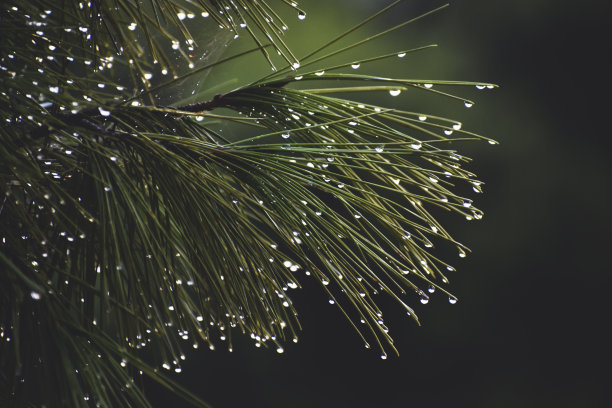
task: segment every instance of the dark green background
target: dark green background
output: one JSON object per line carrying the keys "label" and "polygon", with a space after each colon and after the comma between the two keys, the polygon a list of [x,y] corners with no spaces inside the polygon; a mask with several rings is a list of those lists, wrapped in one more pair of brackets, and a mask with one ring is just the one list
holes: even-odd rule
{"label": "dark green background", "polygon": [[[361,56],[436,42],[441,47],[400,61],[364,66],[359,70],[391,76],[492,81],[502,86],[494,91],[465,90],[479,102],[469,110],[448,102],[403,92],[397,99],[384,94],[373,100],[389,106],[419,107],[463,120],[464,127],[501,141],[499,147],[480,143],[459,145],[460,151],[476,159],[470,167],[485,181],[485,195],[473,197],[486,216],[477,223],[455,218],[447,219],[447,229],[474,251],[469,257],[455,260],[458,272],[451,276],[451,287],[461,300],[454,306],[435,293],[430,304],[415,306],[424,326],[418,327],[389,301],[384,310],[401,356],[382,361],[376,351],[366,350],[341,315],[312,285],[294,295],[304,328],[298,345],[288,344],[283,355],[255,348],[249,339],[236,338],[233,354],[218,346],[215,352],[204,350],[189,356],[179,380],[218,408],[244,407],[597,407],[612,406],[607,390],[610,385],[609,334],[610,315],[609,286],[603,285],[611,272],[609,200],[612,169],[607,140],[612,137],[608,86],[610,66],[603,58],[611,56],[610,11],[606,1],[464,1],[453,1],[451,7],[365,49]],[[296,50],[309,50],[389,3],[378,1],[304,1],[300,3],[310,14],[300,23],[290,9],[288,42]],[[363,31],[371,34],[443,3],[411,0]],[[211,78],[256,77],[268,69],[260,55],[253,62],[213,74]],[[158,406],[181,406],[181,402],[150,387]]]}

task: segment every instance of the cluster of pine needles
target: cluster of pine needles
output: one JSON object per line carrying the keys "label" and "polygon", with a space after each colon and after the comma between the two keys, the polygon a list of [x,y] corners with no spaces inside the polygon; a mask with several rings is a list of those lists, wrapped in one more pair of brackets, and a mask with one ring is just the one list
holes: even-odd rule
{"label": "cluster of pine needles", "polygon": [[[276,10],[293,7],[301,20],[307,14],[293,1],[209,0],[101,0],[62,2],[10,0],[0,6],[0,238],[0,403],[18,406],[150,406],[139,379],[144,375],[175,391],[195,406],[208,406],[163,373],[180,370],[188,349],[224,344],[231,350],[233,333],[248,334],[258,346],[271,346],[281,354],[286,341],[297,341],[299,322],[289,293],[307,279],[314,279],[369,347],[379,349],[383,359],[394,346],[374,295],[390,295],[418,322],[411,303],[426,303],[434,290],[445,293],[453,304],[456,300],[446,285],[453,266],[432,254],[433,243],[448,242],[464,257],[468,249],[454,239],[430,212],[438,207],[469,219],[480,219],[483,213],[455,190],[462,183],[481,193],[481,182],[460,166],[470,160],[449,147],[450,143],[465,140],[493,141],[463,129],[460,121],[420,112],[410,112],[337,97],[349,93],[434,93],[470,106],[474,103],[449,91],[458,86],[495,87],[487,83],[388,78],[354,73],[361,64],[406,56],[433,47],[426,46],[329,66],[326,61],[415,22],[428,13],[356,42],[336,48],[349,35],[402,2],[392,4],[302,58],[296,58],[282,39],[287,27]],[[167,107],[155,102],[159,92],[222,65],[239,62],[243,55],[262,52],[273,70],[269,76],[212,98]],[[247,32],[257,47],[197,67],[190,61],[200,46],[194,38],[201,18],[230,33]],[[218,131],[219,122],[233,124],[233,134]]]}

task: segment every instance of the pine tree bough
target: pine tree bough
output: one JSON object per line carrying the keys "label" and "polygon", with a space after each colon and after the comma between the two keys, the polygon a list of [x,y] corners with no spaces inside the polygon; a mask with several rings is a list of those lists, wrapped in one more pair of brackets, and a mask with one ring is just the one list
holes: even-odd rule
{"label": "pine tree bough", "polygon": [[[293,1],[209,0],[196,2],[177,0],[64,2],[54,6],[44,1],[9,1],[0,5],[0,187],[0,405],[49,406],[150,406],[140,380],[144,375],[175,391],[196,407],[208,405],[163,374],[167,369],[179,372],[187,349],[226,343],[230,349],[236,331],[250,336],[257,346],[273,346],[280,354],[286,341],[297,341],[299,322],[289,293],[307,279],[315,279],[367,345],[379,349],[383,359],[394,348],[375,295],[390,295],[418,322],[411,304],[427,303],[433,290],[447,294],[450,303],[456,302],[447,285],[452,266],[432,253],[434,244],[455,246],[463,258],[467,251],[435,218],[436,211],[446,210],[472,220],[483,215],[461,191],[467,186],[480,193],[482,183],[460,165],[470,161],[447,146],[464,140],[494,141],[463,129],[459,121],[422,112],[414,112],[338,97],[353,92],[359,95],[382,92],[414,98],[430,92],[472,107],[473,102],[450,92],[458,86],[496,87],[490,83],[392,78],[353,73],[367,62],[403,58],[433,47],[427,46],[331,65],[328,60],[416,21],[430,12],[366,39],[340,46],[352,33],[402,2],[397,1],[298,60],[282,40],[287,27],[280,16],[285,8],[296,9],[301,21],[306,15]],[[210,69],[235,62],[251,52],[262,52],[274,72],[257,81],[207,98],[201,92],[185,100],[164,101],[163,92],[184,85],[186,81],[202,81]],[[257,45],[254,49],[217,60],[195,58],[208,53],[206,38],[198,37],[203,20],[234,34],[247,32]]]}

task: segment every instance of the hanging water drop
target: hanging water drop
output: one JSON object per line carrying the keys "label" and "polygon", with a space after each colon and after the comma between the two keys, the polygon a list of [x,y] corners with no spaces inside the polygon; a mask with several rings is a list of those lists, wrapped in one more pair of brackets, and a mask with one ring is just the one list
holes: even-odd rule
{"label": "hanging water drop", "polygon": [[424,121],[428,118],[426,116],[422,115],[421,115],[418,117],[419,121]]}
{"label": "hanging water drop", "polygon": [[284,133],[280,136],[284,139],[288,139],[290,137],[290,133],[288,132]]}
{"label": "hanging water drop", "polygon": [[405,52],[401,52],[397,54],[398,59],[399,58],[402,58],[406,56],[406,53]]}
{"label": "hanging water drop", "polygon": [[395,90],[389,90],[389,94],[392,96],[398,96],[401,92],[401,90],[397,89],[393,89]]}
{"label": "hanging water drop", "polygon": [[112,113],[108,110],[103,109],[105,108],[99,107],[98,108],[98,109],[101,115],[105,117],[111,116],[109,115]]}
{"label": "hanging water drop", "polygon": [[467,101],[464,101],[464,106],[467,108],[471,108],[473,106],[473,102],[469,101],[465,100]]}
{"label": "hanging water drop", "polygon": [[41,298],[41,294],[35,291],[31,291],[30,293],[30,297],[34,300],[40,300]]}
{"label": "hanging water drop", "polygon": [[298,19],[300,20],[304,20],[306,17],[306,13],[302,12],[304,11],[299,11],[298,14]]}
{"label": "hanging water drop", "polygon": [[324,75],[325,71],[320,71],[313,73],[317,76],[321,76]]}
{"label": "hanging water drop", "polygon": [[137,25],[135,22],[132,22],[128,27],[128,28],[130,31],[134,31],[136,29]]}
{"label": "hanging water drop", "polygon": [[360,63],[353,63],[355,64],[351,64],[351,68],[354,69],[358,69],[360,67]]}
{"label": "hanging water drop", "polygon": [[378,153],[382,153],[384,150],[384,145],[380,145],[375,147],[375,151]]}
{"label": "hanging water drop", "polygon": [[424,85],[423,83],[423,87],[429,89],[433,87],[433,84],[429,83],[425,83]]}
{"label": "hanging water drop", "polygon": [[456,304],[457,302],[457,298],[453,297],[449,297],[449,299],[448,299],[450,304]]}

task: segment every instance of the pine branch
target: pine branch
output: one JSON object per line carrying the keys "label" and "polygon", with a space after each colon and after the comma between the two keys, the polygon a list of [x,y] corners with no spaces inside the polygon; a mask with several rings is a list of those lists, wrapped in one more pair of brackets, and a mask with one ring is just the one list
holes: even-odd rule
{"label": "pine branch", "polygon": [[[353,74],[361,64],[421,52],[431,45],[333,65],[327,60],[400,28],[419,18],[346,46],[341,41],[400,2],[394,3],[298,61],[280,37],[286,27],[272,6],[260,1],[205,1],[153,0],[145,3],[123,0],[55,5],[39,0],[0,5],[0,33],[15,33],[0,44],[0,183],[3,192],[0,207],[0,404],[41,406],[151,406],[141,386],[143,375],[178,393],[193,406],[208,406],[164,375],[166,371],[180,372],[186,349],[225,343],[232,350],[232,328],[250,336],[257,346],[271,346],[282,354],[285,341],[297,341],[299,322],[290,295],[306,279],[315,279],[365,343],[379,349],[383,359],[394,347],[375,295],[387,293],[418,323],[412,302],[428,303],[430,291],[439,290],[457,302],[447,286],[453,266],[431,253],[434,244],[455,246],[462,257],[468,251],[435,219],[435,210],[446,210],[472,220],[483,215],[461,191],[461,184],[480,192],[482,183],[460,166],[470,160],[449,147],[460,141],[494,141],[464,129],[460,121],[423,112],[410,112],[332,96],[384,92],[415,96],[427,91],[472,106],[473,100],[455,94],[456,87],[494,88],[490,83],[396,78]],[[210,69],[237,61],[248,53],[262,51],[271,65],[268,47],[280,53],[285,65],[269,76],[207,100],[175,106],[160,103],[158,93],[194,77],[201,81]],[[195,19],[209,19],[233,34],[245,28],[257,47],[240,54],[194,64],[190,53],[197,48]],[[219,133],[215,121],[229,125],[232,132]],[[340,47],[321,57],[313,57],[331,46]],[[303,15],[294,2],[283,1]]]}

